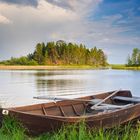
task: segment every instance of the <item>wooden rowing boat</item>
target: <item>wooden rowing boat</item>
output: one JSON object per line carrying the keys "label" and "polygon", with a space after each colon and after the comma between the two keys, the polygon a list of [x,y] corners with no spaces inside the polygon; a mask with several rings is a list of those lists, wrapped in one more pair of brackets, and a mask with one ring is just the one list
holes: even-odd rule
{"label": "wooden rowing boat", "polygon": [[[33,135],[37,135],[45,132],[49,132],[54,131],[59,129],[62,125],[71,124],[84,120],[87,126],[91,128],[110,128],[119,124],[123,124],[136,118],[140,116],[140,98],[136,98],[132,96],[131,92],[126,90],[122,90],[117,92],[113,95],[114,91],[84,97],[75,99],[46,103],[33,105],[21,107],[9,108],[0,108],[0,119],[2,122],[2,119],[5,115],[12,116],[16,117],[28,130],[29,133]],[[108,99],[106,100],[103,99]]]}

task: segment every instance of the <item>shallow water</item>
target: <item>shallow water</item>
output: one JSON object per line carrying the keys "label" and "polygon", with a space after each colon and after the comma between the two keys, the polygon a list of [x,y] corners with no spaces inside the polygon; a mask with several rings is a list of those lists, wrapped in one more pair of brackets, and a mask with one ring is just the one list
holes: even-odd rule
{"label": "shallow water", "polygon": [[1,70],[0,73],[0,104],[4,107],[10,106],[10,107],[14,106],[32,104],[42,102],[47,102],[47,100],[41,100],[33,99],[34,96],[44,95],[57,97],[55,96],[60,96],[69,97],[67,98],[89,95],[94,93],[95,94],[99,92],[103,92],[108,91],[122,89],[128,89],[132,91],[133,95],[138,96],[140,96],[140,71],[122,70]]}

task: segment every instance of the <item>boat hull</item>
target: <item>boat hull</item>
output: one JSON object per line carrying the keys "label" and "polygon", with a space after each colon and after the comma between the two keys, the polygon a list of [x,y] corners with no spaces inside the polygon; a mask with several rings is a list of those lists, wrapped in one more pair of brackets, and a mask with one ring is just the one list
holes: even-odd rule
{"label": "boat hull", "polygon": [[[101,128],[111,128],[117,125],[125,124],[126,123],[130,121],[140,117],[140,103],[128,106],[128,107],[111,111],[105,112],[106,111],[96,114],[85,114],[77,115],[81,109],[81,107],[84,107],[84,104],[81,104],[81,106],[79,106],[79,100],[77,103],[70,101],[59,101],[56,107],[56,104],[52,103],[48,103],[44,105],[42,104],[27,106],[23,107],[13,108],[0,108],[0,120],[2,123],[2,119],[7,115],[11,117],[15,117],[17,120],[21,122],[26,129],[28,134],[34,135],[38,135],[46,132],[50,132],[59,130],[63,125],[68,125],[78,123],[82,121],[84,121],[88,128],[98,129]],[[95,95],[94,98],[98,98],[103,99],[112,93],[109,93],[111,92],[107,93]],[[123,91],[118,94],[127,97],[132,97],[130,91]],[[79,98],[82,99],[89,99],[93,98],[93,96],[88,96],[84,98]],[[39,114],[39,110],[37,111],[35,110],[40,109],[44,114]],[[45,114],[46,113],[42,109],[42,105],[44,106],[47,113]],[[58,115],[50,114],[52,113],[52,112],[57,114],[58,113],[60,114]],[[106,102],[110,103],[113,101],[109,100]]]}
{"label": "boat hull", "polygon": [[[61,117],[43,116],[30,114],[20,113],[22,112],[9,111],[9,113],[8,115],[12,117],[16,117],[17,120],[20,121],[27,130],[27,133],[33,135],[38,135],[47,132],[57,131],[59,129],[64,125],[68,125],[77,123],[83,121],[84,121],[87,126],[87,127],[96,129],[103,128],[110,128],[115,126],[118,125],[124,124],[140,116],[140,106],[139,104],[135,105],[135,106],[124,109],[118,111],[105,114],[103,114],[96,116],[97,115],[93,116],[71,117],[64,117],[66,118]],[[1,121],[4,116],[2,114],[2,109],[0,110],[0,114]]]}

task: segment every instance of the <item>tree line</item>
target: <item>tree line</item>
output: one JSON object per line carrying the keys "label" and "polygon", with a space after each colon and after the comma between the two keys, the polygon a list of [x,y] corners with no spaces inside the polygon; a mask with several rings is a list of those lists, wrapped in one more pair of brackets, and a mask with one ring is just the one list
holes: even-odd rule
{"label": "tree line", "polygon": [[60,40],[56,42],[48,42],[45,46],[45,43],[38,43],[35,48],[34,52],[22,57],[18,58],[13,58],[13,56],[10,60],[4,61],[3,62],[4,64],[13,65],[53,65],[51,64],[60,65],[62,64],[67,65],[87,65],[102,66],[106,66],[107,64],[107,58],[102,49],[97,49],[96,47],[89,49],[90,48],[86,48],[86,46],[82,44],[79,45],[74,43],[67,43],[61,40]]}
{"label": "tree line", "polygon": [[134,48],[131,55],[128,56],[127,64],[125,65],[130,66],[140,66],[140,49],[136,48]]}

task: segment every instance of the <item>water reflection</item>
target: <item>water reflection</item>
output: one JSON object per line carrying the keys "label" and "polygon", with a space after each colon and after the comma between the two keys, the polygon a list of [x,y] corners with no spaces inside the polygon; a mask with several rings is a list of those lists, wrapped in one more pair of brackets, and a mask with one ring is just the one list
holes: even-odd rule
{"label": "water reflection", "polygon": [[44,95],[50,95],[57,96],[55,95],[68,96],[72,96],[76,97],[80,96],[84,96],[88,94],[96,93],[106,91],[120,89],[120,88],[125,89],[130,89],[133,93],[135,95],[140,96],[139,94],[140,88],[139,84],[140,82],[140,71],[134,71],[112,70],[21,70],[13,71],[15,70],[7,71],[0,71],[0,101],[3,106],[14,106],[44,102],[44,101],[37,100],[33,99],[33,96]]}
{"label": "water reflection", "polygon": [[[85,84],[81,81],[77,80],[66,80],[62,79],[56,80],[50,80],[38,79],[37,81],[36,79],[37,89],[38,94],[51,95],[58,95],[58,94],[60,95],[65,94],[63,95],[70,94],[70,91],[72,95],[72,92],[75,92],[76,95],[77,91],[77,90],[80,91],[84,88],[79,88],[80,87],[82,86],[83,87],[82,84]],[[75,86],[76,84],[76,88]],[[78,88],[77,87],[78,85]]]}
{"label": "water reflection", "polygon": [[[77,74],[77,71],[73,72],[75,71],[62,71],[58,70],[60,71],[52,71],[46,72],[47,74],[42,76],[42,72],[40,72],[36,73],[36,78],[37,90],[38,94],[56,95],[69,94],[74,91],[76,95],[76,91],[77,92],[76,90],[81,91],[81,89],[79,87],[83,87],[84,85],[84,83],[80,74],[78,73],[80,72],[79,70]],[[77,88],[78,87],[78,90]]]}

